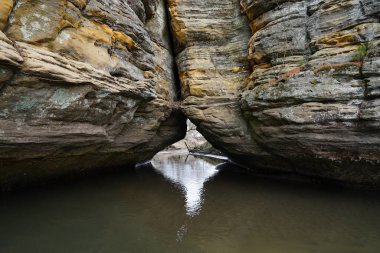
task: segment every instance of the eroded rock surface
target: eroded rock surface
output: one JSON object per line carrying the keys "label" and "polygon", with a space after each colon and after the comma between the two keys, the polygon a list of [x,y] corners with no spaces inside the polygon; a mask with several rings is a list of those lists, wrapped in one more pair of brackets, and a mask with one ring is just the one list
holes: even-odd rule
{"label": "eroded rock surface", "polygon": [[380,90],[379,52],[380,2],[376,0],[351,0],[347,1],[331,0],[289,1],[243,0],[239,2],[234,0],[206,1],[185,1],[169,0],[171,19],[178,52],[177,59],[184,99],[183,112],[197,124],[199,130],[209,141],[236,161],[245,165],[262,169],[280,170],[351,182],[380,185]]}
{"label": "eroded rock surface", "polygon": [[240,13],[238,2],[234,0],[220,1],[169,0],[169,10],[177,52],[177,62],[181,84],[183,101],[183,109],[187,117],[198,126],[199,131],[215,145],[219,150],[231,154],[240,154],[242,150],[251,150],[255,145],[248,132],[247,125],[242,115],[239,105],[239,95],[243,91],[245,80],[249,73],[250,69],[247,57],[248,53],[247,46],[250,34],[247,18]]}
{"label": "eroded rock surface", "polygon": [[[149,158],[156,152],[184,136],[186,122],[178,111],[176,77],[181,81],[182,110],[209,142],[237,162],[252,168],[292,172],[350,182],[380,185],[380,2],[376,0],[169,0],[51,0],[0,0],[0,182],[12,183],[33,178],[50,176],[99,167],[132,164]],[[165,8],[169,10],[171,30],[169,34]],[[173,63],[173,54],[175,54],[178,73]],[[171,53],[172,40],[176,51]]]}
{"label": "eroded rock surface", "polygon": [[54,0],[50,1],[36,0],[21,0],[17,1],[0,1],[0,166],[0,183],[2,187],[65,174],[83,172],[93,168],[128,165],[151,158],[155,153],[182,138],[186,130],[185,119],[174,109],[177,97],[173,69],[173,59],[169,43],[164,1],[84,0]]}

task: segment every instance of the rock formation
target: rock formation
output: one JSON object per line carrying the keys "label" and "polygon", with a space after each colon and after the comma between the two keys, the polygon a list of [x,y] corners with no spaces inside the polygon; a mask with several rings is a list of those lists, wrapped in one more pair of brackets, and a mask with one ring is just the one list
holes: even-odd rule
{"label": "rock formation", "polygon": [[183,102],[183,110],[188,118],[197,125],[200,132],[220,150],[228,154],[240,154],[243,150],[253,150],[255,145],[248,131],[247,125],[242,115],[239,103],[241,93],[244,88],[245,80],[249,74],[250,69],[247,57],[248,53],[247,47],[250,34],[249,26],[245,16],[241,14],[238,1],[233,0],[213,1],[169,0],[169,10],[177,53],[176,59],[180,77]]}
{"label": "rock formation", "polygon": [[130,165],[151,158],[155,153],[183,137],[186,130],[185,119],[175,109],[177,95],[172,56],[168,34],[164,1],[88,0],[32,0],[0,0],[0,184],[2,188],[16,184],[21,184],[66,174],[87,172],[88,169]]}
{"label": "rock formation", "polygon": [[249,58],[253,65],[253,71],[249,77],[248,91],[243,92],[242,101],[243,107],[252,135],[263,148],[283,160],[283,169],[310,175],[354,182],[371,183],[380,184],[380,73],[379,69],[380,59],[380,2],[375,0],[351,1],[339,1],[335,0],[317,1],[268,1],[242,1],[243,10],[249,18],[253,35],[249,43]]}
{"label": "rock formation", "polygon": [[262,169],[302,173],[307,175],[365,184],[380,184],[380,2],[376,0],[325,1],[315,0],[243,0],[239,2],[234,0],[205,1],[169,0],[172,28],[176,40],[177,60],[183,95],[183,111],[197,125],[199,130],[209,141],[236,161],[247,166]]}
{"label": "rock formation", "polygon": [[[148,159],[158,151],[182,138],[186,130],[185,120],[178,109],[176,82],[180,81],[182,100],[181,109],[208,141],[235,161],[248,167],[270,171],[285,171],[349,182],[380,185],[380,2],[375,0],[184,0],[0,0],[0,184],[20,182],[101,167],[127,165]],[[170,25],[166,16],[166,8],[169,14]]]}

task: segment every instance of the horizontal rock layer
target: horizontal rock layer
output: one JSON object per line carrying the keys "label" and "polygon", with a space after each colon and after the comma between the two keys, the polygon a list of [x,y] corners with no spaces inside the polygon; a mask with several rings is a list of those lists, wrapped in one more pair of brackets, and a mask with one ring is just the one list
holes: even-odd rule
{"label": "horizontal rock layer", "polygon": [[[235,161],[252,168],[291,172],[349,182],[380,185],[380,3],[376,0],[239,0],[137,0],[133,1],[121,0],[0,0],[0,183],[4,187],[25,181],[83,171],[96,167],[128,165],[147,159],[164,147],[183,137],[186,127],[184,118],[176,110],[177,106],[176,73],[181,84],[182,110],[209,142],[227,154]],[[168,32],[165,11],[167,1],[172,31]],[[171,50],[171,39],[175,47],[177,74]]]}
{"label": "horizontal rock layer", "polygon": [[172,25],[178,53],[177,60],[184,99],[183,110],[207,139],[237,162],[255,168],[301,173],[307,175],[358,183],[380,185],[380,87],[379,54],[380,2],[375,0],[357,0],[341,1],[335,0],[285,1],[243,0],[239,2],[233,0],[211,1],[185,1],[169,0]]}
{"label": "horizontal rock layer", "polygon": [[181,83],[183,102],[183,110],[188,118],[198,126],[199,131],[219,149],[226,153],[233,154],[240,154],[241,150],[250,149],[255,145],[248,132],[247,126],[239,107],[239,96],[244,87],[244,82],[249,73],[249,64],[247,58],[248,51],[247,46],[250,34],[247,20],[240,12],[238,2],[234,0],[224,1],[213,1],[169,0],[169,12],[171,16],[171,23],[178,53],[176,59]]}
{"label": "horizontal rock layer", "polygon": [[120,166],[126,166],[151,158],[155,153],[183,137],[186,130],[185,120],[175,109],[177,94],[173,66],[173,59],[169,43],[164,1],[84,0],[55,0],[51,1],[33,0],[20,0],[15,3],[11,1],[0,1],[0,52],[0,184],[2,188],[71,173],[81,173],[94,168]]}

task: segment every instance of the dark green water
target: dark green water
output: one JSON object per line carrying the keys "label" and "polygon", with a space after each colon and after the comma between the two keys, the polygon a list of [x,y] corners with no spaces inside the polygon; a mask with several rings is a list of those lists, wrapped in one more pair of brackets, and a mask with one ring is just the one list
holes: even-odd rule
{"label": "dark green water", "polygon": [[215,162],[184,155],[174,155],[162,154],[153,161],[153,166],[146,165],[126,172],[53,186],[49,186],[0,195],[0,253],[17,253],[21,252],[36,253],[103,253],[183,252],[228,253],[310,253],[380,253],[380,197],[378,193],[316,184],[291,182],[266,179],[226,170],[217,171],[214,167],[222,161]]}

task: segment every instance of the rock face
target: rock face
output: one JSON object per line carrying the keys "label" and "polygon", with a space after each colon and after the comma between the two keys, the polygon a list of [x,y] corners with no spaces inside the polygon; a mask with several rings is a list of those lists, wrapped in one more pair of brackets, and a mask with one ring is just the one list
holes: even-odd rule
{"label": "rock face", "polygon": [[288,1],[284,0],[243,0],[239,2],[234,0],[205,1],[197,0],[169,0],[171,19],[177,50],[177,61],[184,99],[183,110],[190,119],[197,124],[199,130],[209,141],[236,161],[250,167],[291,172],[350,182],[380,185],[380,2],[376,0],[351,0],[347,1],[331,0]]}
{"label": "rock face", "polygon": [[[350,182],[380,185],[380,2],[375,0],[135,0],[0,0],[0,186],[8,185],[101,167],[127,165],[151,158],[156,152],[182,138],[186,131],[185,119],[178,110],[176,79],[181,83],[182,111],[197,127],[207,140],[234,160],[249,167],[274,171],[284,171]],[[166,9],[169,9],[171,33],[168,28]],[[174,43],[175,53],[170,49]]]}
{"label": "rock face", "polygon": [[185,119],[175,109],[177,95],[172,56],[169,41],[164,1],[85,0],[20,0],[16,1],[0,0],[0,184],[3,188],[12,185],[75,172],[83,172],[93,168],[128,165],[151,158],[155,153],[182,138],[186,130]]}
{"label": "rock face", "polygon": [[244,150],[253,149],[255,145],[249,133],[239,105],[240,95],[244,88],[245,80],[249,74],[250,69],[247,57],[248,53],[247,46],[250,35],[249,25],[245,17],[240,12],[238,2],[234,0],[220,1],[169,0],[169,11],[171,19],[173,33],[177,50],[177,62],[181,84],[183,103],[183,112],[198,126],[198,130],[220,150],[229,154],[239,154]]}

